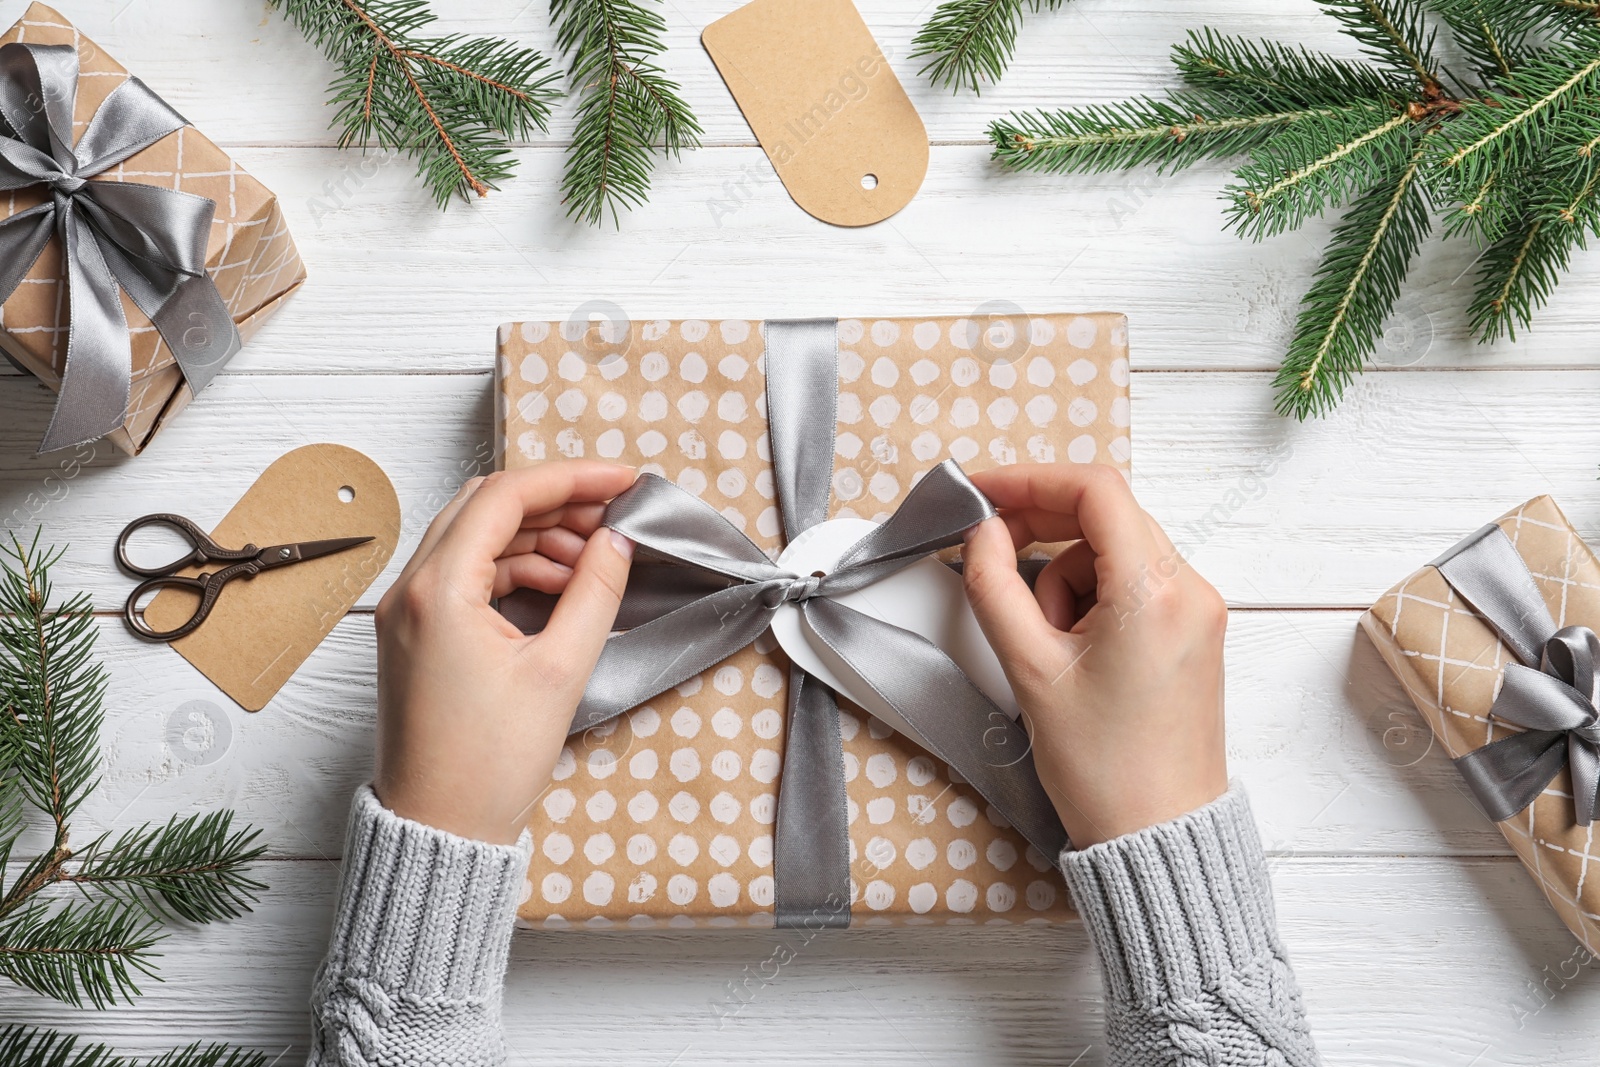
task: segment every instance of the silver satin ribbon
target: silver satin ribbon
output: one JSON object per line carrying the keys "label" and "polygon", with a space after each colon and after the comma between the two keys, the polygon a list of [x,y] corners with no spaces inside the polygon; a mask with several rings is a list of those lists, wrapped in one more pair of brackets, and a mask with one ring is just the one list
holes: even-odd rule
{"label": "silver satin ribbon", "polygon": [[54,234],[60,239],[67,267],[69,337],[59,398],[39,452],[95,441],[123,424],[130,398],[133,350],[118,288],[151,320],[173,353],[190,389],[198,394],[241,345],[238,331],[204,264],[215,205],[211,199],[136,182],[88,181],[186,125],[186,120],[135,77],[125,80],[100,106],[74,148],[72,134],[79,66],[75,47],[11,43],[0,48],[0,193],[45,185],[51,199],[0,222],[0,303],[12,296]]}
{"label": "silver satin ribbon", "polygon": [[1490,715],[1525,728],[1522,732],[1494,741],[1453,761],[1492,820],[1502,821],[1527,808],[1566,764],[1570,772],[1576,823],[1589,826],[1595,815],[1600,774],[1600,639],[1590,627],[1578,625],[1557,628],[1527,567],[1503,529],[1493,523],[1475,532],[1432,563],[1461,598],[1495,630],[1520,662],[1507,664]]}
{"label": "silver satin ribbon", "polygon": [[[729,657],[762,634],[785,602],[798,606],[807,626],[898,712],[931,753],[948,764],[1044,855],[1054,858],[1068,839],[1034,771],[1027,734],[974,685],[945,653],[922,637],[856,611],[831,598],[871,584],[943,548],[961,543],[965,531],[996,512],[952,460],[929,470],[890,518],[855,544],[826,576],[796,575],[781,568],[712,507],[663,478],[648,473],[610,504],[604,521],[641,546],[618,620],[627,629],[608,640],[571,727],[576,733],[613,718]],[[786,744],[775,831],[776,922],[782,927],[848,926],[850,917],[849,835],[838,710],[832,691],[795,666],[791,669]],[[767,409],[776,494],[789,540],[827,518],[836,422],[837,364],[836,321],[770,321],[764,326]],[[537,607],[531,628],[512,601],[501,609],[529,630],[544,620]]]}

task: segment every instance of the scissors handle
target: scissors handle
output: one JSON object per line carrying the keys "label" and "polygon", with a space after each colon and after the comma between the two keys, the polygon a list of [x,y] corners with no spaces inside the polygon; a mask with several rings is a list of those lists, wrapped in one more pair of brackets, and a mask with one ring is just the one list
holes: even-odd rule
{"label": "scissors handle", "polygon": [[[212,573],[194,577],[164,574],[153,576],[136,586],[126,601],[124,616],[129,627],[138,635],[152,641],[171,642],[191,633],[206,620],[227,583],[236,578],[253,577],[260,567],[252,558]],[[143,617],[139,604],[142,599],[165,588],[182,589],[197,596],[198,602],[194,612],[187,621],[172,629],[159,631],[150,626]]]}
{"label": "scissors handle", "polygon": [[[200,527],[185,517],[169,513],[153,513],[133,520],[120,533],[115,544],[115,553],[118,564],[129,573],[146,578],[166,577],[187,567],[214,561],[239,561],[254,558],[260,550],[251,543],[240,549],[228,549],[219,545]],[[146,527],[159,525],[174,529],[193,547],[186,556],[160,567],[146,567],[135,564],[128,558],[127,545],[130,538],[135,532]]]}

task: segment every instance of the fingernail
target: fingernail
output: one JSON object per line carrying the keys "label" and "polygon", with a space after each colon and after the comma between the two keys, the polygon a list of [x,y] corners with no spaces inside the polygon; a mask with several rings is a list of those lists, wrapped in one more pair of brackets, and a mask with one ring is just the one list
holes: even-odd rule
{"label": "fingernail", "polygon": [[608,530],[614,548],[623,559],[631,559],[634,552],[634,543],[628,538],[613,529]]}
{"label": "fingernail", "polygon": [[969,543],[975,537],[978,530],[982,524],[978,523],[966,529],[963,534],[963,543]]}

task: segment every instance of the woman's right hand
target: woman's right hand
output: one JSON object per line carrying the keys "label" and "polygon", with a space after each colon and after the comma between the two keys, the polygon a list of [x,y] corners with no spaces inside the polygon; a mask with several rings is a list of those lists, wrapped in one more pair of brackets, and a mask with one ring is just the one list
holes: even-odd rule
{"label": "woman's right hand", "polygon": [[[1187,564],[1157,523],[1139,507],[1122,475],[1105,465],[1052,464],[1003,467],[971,478],[1001,512],[973,530],[963,556],[968,598],[1011,683],[1031,738],[1035,766],[1074,846],[1081,849],[1177,817],[1216,799],[1227,790],[1223,702],[1223,645],[1228,612],[1220,595]],[[1017,572],[1015,552],[1031,543],[1075,541],[1043,570],[1032,593]]]}

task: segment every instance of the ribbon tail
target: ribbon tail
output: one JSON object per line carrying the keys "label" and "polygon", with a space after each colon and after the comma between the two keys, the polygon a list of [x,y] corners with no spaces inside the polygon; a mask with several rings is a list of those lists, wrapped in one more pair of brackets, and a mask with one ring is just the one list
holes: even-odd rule
{"label": "ribbon tail", "polygon": [[764,602],[772,596],[764,584],[739,584],[707,596],[644,625],[611,637],[604,646],[568,732],[573,733],[594,727],[693,677],[750,644],[767,628],[776,609]]}
{"label": "ribbon tail", "polygon": [[1593,822],[1596,810],[1597,796],[1600,792],[1600,751],[1593,742],[1584,739],[1569,737],[1567,757],[1573,791],[1575,818],[1578,825],[1587,826]]}
{"label": "ribbon tail", "polygon": [[835,444],[838,383],[837,370],[838,338],[837,319],[771,320],[763,325],[768,432],[773,460],[774,487],[788,542],[827,519]]}
{"label": "ribbon tail", "polygon": [[55,207],[53,202],[47,202],[18,213],[0,223],[0,304],[9,298],[33,267],[49,240],[55,228]]}
{"label": "ribbon tail", "polygon": [[63,234],[68,272],[70,322],[66,360],[57,404],[38,452],[42,453],[95,441],[121,426],[127,414],[131,384],[131,342],[117,283],[101,255],[93,233],[69,204],[58,212],[58,225]]}
{"label": "ribbon tail", "polygon": [[840,928],[850,926],[851,898],[847,808],[843,768],[843,755],[837,704],[832,691],[798,667],[790,667],[789,702],[782,784],[778,802],[774,844],[775,922],[779,928]]}
{"label": "ribbon tail", "polygon": [[215,211],[213,200],[137,183],[100,181],[87,184],[80,192],[77,207],[94,232],[107,267],[140,310],[151,320],[172,353],[192,392],[199,394],[243,344],[228,307],[205,269],[205,253]]}
{"label": "ribbon tail", "polygon": [[171,350],[192,393],[198,394],[207,386],[226,363],[240,350],[243,342],[235,323],[219,292],[208,275],[182,278],[175,290],[149,318]]}
{"label": "ribbon tail", "polygon": [[1497,632],[1501,639],[1526,667],[1539,668],[1544,643],[1557,629],[1535,581],[1510,539],[1497,524],[1488,524],[1467,537],[1429,564],[1440,571],[1454,591]]}
{"label": "ribbon tail", "polygon": [[979,690],[943,651],[923,638],[824,598],[812,598],[801,605],[808,627],[896,713],[922,744],[964,778],[1052,863],[1068,842],[1062,823],[1035,772],[1028,734]]}
{"label": "ribbon tail", "polygon": [[[736,583],[734,579],[689,566],[636,559],[631,568],[613,629],[623,631],[634,629]],[[497,600],[497,610],[525,634],[539,633],[547,626],[560,595],[520,587]]]}
{"label": "ribbon tail", "polygon": [[1568,740],[1565,732],[1536,730],[1512,735],[1457,757],[1453,762],[1492,822],[1502,822],[1527,808],[1558,773],[1567,758]]}

